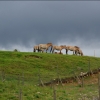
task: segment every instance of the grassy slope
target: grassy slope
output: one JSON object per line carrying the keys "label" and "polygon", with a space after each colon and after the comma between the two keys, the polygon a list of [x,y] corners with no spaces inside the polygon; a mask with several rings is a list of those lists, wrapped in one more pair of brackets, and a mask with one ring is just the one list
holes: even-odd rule
{"label": "grassy slope", "polygon": [[[4,69],[7,73],[13,73],[11,74],[20,73],[24,72],[25,74],[29,74],[31,75],[35,73],[36,72],[35,68],[38,68],[45,72],[47,72],[45,71],[52,73],[50,74],[55,74],[55,70],[58,65],[58,67],[62,73],[63,70],[63,73],[69,76],[71,75],[71,71],[76,71],[79,67],[83,69],[83,71],[87,71],[88,70],[89,60],[90,58],[90,65],[91,69],[94,69],[99,67],[100,59],[100,58],[85,56],[81,57],[81,56],[63,55],[51,54],[47,53],[49,54],[43,53],[44,54],[40,53],[36,53],[22,52],[14,52],[0,51],[0,70]],[[41,58],[38,58],[39,57]]]}
{"label": "grassy slope", "polygon": [[[24,78],[27,85],[24,87],[23,91],[25,92],[23,97],[24,99],[25,100],[32,100],[35,96],[35,100],[36,100],[37,97],[38,100],[42,100],[43,99],[38,99],[38,97],[36,93],[37,89],[37,88],[34,88],[32,84],[34,84],[34,85],[38,83],[38,75],[39,73],[42,79],[42,80],[46,82],[58,77],[58,73],[60,77],[69,77],[74,75],[73,72],[74,72],[79,75],[80,71],[85,72],[87,72],[89,68],[89,59],[90,61],[90,67],[91,69],[95,69],[100,67],[99,62],[100,64],[100,58],[84,56],[83,57],[79,56],[67,55],[61,55],[45,53],[40,53],[22,52],[16,52],[4,51],[0,51],[0,70],[2,74],[2,71],[7,74],[6,77],[7,78],[9,74],[10,76],[8,79],[12,81],[7,81],[11,86],[10,88],[8,84],[5,85],[0,82],[1,87],[0,93],[2,93],[2,100],[4,100],[8,98],[12,100],[16,100],[17,99],[12,99],[11,98],[16,98],[15,95],[10,97],[8,96],[5,97],[6,93],[8,93],[6,89],[4,94],[4,91],[2,91],[6,88],[11,91],[12,90],[12,91],[16,90],[15,92],[17,93],[18,91],[15,85],[14,85],[16,82],[15,78],[19,78],[15,75],[21,74],[19,75],[24,75]],[[45,92],[49,91],[53,91],[51,89],[45,88],[42,96],[39,96],[39,98],[42,98]],[[48,97],[46,100],[53,100],[48,98],[51,98],[52,92],[50,92],[47,97]],[[32,95],[31,90],[33,87],[34,89],[34,96]],[[29,96],[26,92],[24,91],[28,91],[29,92]],[[75,92],[77,89],[77,87],[75,87]],[[71,90],[72,94],[74,94],[74,90],[73,93]],[[41,90],[38,89],[40,92]],[[66,95],[64,94],[62,95],[65,95],[66,98]],[[63,89],[62,90],[59,91],[63,91]],[[27,99],[28,97],[30,99]],[[12,87],[14,88],[13,90]],[[29,90],[30,87],[30,92]],[[65,92],[61,92],[63,93]],[[26,96],[27,98],[25,98]],[[63,99],[65,100],[65,98]],[[61,100],[63,100],[62,98]],[[26,81],[27,80],[29,81]]]}

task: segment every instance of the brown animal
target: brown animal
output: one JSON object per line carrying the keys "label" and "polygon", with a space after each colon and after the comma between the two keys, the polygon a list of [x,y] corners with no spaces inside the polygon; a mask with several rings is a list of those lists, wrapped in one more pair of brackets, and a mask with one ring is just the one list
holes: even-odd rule
{"label": "brown animal", "polygon": [[66,54],[68,54],[68,50],[73,51],[73,56],[79,49],[79,47],[77,46],[66,46]]}
{"label": "brown animal", "polygon": [[79,51],[75,51],[76,56],[78,54],[81,56],[83,56],[83,53],[81,49],[77,50]]}
{"label": "brown animal", "polygon": [[44,50],[46,50],[46,54],[48,49],[51,45],[52,47],[52,43],[48,43],[46,44],[39,44],[39,49],[38,49],[40,53],[41,50],[43,54]]}
{"label": "brown animal", "polygon": [[36,45],[33,47],[33,52],[36,52],[37,49],[37,53],[39,51],[39,47],[40,46]]}
{"label": "brown animal", "polygon": [[56,50],[60,51],[61,54],[61,50],[66,48],[66,46],[64,45],[59,46],[53,45],[51,49],[51,50],[53,54],[55,49]]}

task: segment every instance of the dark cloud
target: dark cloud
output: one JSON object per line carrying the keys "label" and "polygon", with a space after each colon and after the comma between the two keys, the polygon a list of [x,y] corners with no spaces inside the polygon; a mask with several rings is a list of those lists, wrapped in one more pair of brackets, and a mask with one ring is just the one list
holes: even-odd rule
{"label": "dark cloud", "polygon": [[8,1],[2,2],[1,0],[0,5],[0,42],[1,48],[3,47],[7,49],[11,44],[16,45],[22,45],[27,48],[28,47],[29,47],[35,44],[51,42],[55,44],[63,43],[67,44],[69,43],[73,45],[78,45],[82,47],[93,47],[98,48],[99,43],[100,31],[99,26],[100,28],[100,10],[99,12],[100,6],[100,2],[94,1],[68,1],[13,1]]}

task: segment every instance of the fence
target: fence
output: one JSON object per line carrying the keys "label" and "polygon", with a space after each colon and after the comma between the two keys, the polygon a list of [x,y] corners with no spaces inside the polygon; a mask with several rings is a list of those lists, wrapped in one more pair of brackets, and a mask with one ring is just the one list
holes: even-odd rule
{"label": "fence", "polygon": [[[56,74],[54,76],[49,74],[48,72],[46,76],[44,76],[42,71],[39,69],[37,69],[37,71],[36,75],[30,75],[23,73],[14,74],[6,73],[4,69],[0,71],[0,99],[3,100],[79,100],[100,100],[100,80],[99,70],[100,72],[99,65],[96,70],[91,70],[91,64],[90,60],[88,60],[87,67],[87,73],[82,72],[81,74],[81,70],[78,66],[77,71],[78,69],[77,74],[74,70],[72,73],[73,73],[73,77],[66,78],[66,75],[60,74],[62,73],[58,66],[57,65],[55,69]],[[87,94],[89,95],[84,94],[84,90],[88,88],[87,87],[89,84],[91,88],[92,87],[96,85],[91,84],[93,83],[91,81],[88,85],[84,77],[85,76],[86,78],[87,74],[89,76],[95,74],[97,74],[98,75],[94,77],[97,79],[97,78],[99,79],[95,82],[98,82],[91,95],[90,91],[91,93],[90,89]],[[71,96],[71,92],[68,91],[72,89],[74,90],[75,93],[73,93]],[[70,83],[70,85],[67,85],[67,83]],[[79,92],[77,94],[75,91]],[[72,64],[71,66],[73,66]],[[79,74],[80,72],[80,76]]]}
{"label": "fence", "polygon": [[[60,76],[58,76],[59,78],[58,82],[56,81],[56,83],[54,83],[52,82],[56,80],[54,80],[50,82],[52,83],[48,85],[50,86],[46,86],[44,83],[44,79],[46,78],[42,78],[41,75],[37,76],[37,82],[34,78],[30,77],[30,79],[26,78],[23,73],[21,74],[16,75],[8,74],[7,74],[3,71],[1,71],[0,89],[0,99],[3,100],[3,99],[6,100],[45,100],[43,99],[48,100],[70,100],[74,99],[73,100],[78,100],[73,98],[75,97],[73,96],[74,97],[70,96],[72,97],[66,97],[68,96],[68,90],[69,92],[67,85],[61,81]],[[97,92],[94,98],[94,95],[93,94],[89,94],[92,96],[88,97],[87,97],[83,94],[79,96],[80,98],[80,100],[88,100],[85,98],[93,98],[95,99],[88,99],[90,100],[100,100],[100,90],[99,91],[98,93],[98,88],[99,90],[100,88],[100,76],[99,78],[99,84],[98,84],[96,89],[93,89]],[[81,79],[77,76],[76,79],[77,83],[78,82],[77,86],[79,86],[77,87],[81,89],[83,88],[85,89],[86,82],[83,76]],[[75,86],[73,82],[70,82],[71,86],[75,87]],[[42,84],[42,86],[39,86],[39,84]],[[80,91],[79,93],[77,94],[80,94]],[[97,87],[99,86],[99,88]],[[47,98],[46,96],[47,94]],[[99,95],[99,99],[98,98]],[[67,98],[71,98],[69,99]],[[82,90],[81,92],[82,93]]]}

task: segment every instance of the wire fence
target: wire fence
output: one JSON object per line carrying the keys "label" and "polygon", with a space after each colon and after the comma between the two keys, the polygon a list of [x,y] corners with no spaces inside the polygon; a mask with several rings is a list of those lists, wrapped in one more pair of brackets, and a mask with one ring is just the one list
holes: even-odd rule
{"label": "wire fence", "polygon": [[[97,63],[95,63],[89,59],[87,61],[87,66],[84,67],[86,67],[84,71],[80,66],[74,67],[77,68],[70,72],[73,75],[69,77],[64,73],[68,71],[66,70],[62,70],[57,64],[55,67],[55,65],[50,69],[54,70],[55,74],[53,75],[49,72],[45,73],[45,75],[44,76],[44,72],[39,68],[36,69],[37,73],[32,75],[28,74],[24,73],[24,72],[16,74],[16,73],[11,74],[6,72],[5,69],[0,70],[0,100],[79,100],[100,100],[100,76],[99,78],[100,67],[98,63],[98,61],[94,61]],[[97,74],[97,76],[95,77],[97,80],[96,82],[98,83],[94,90],[96,92],[91,93],[88,95],[84,94],[84,91],[82,94],[82,89],[86,89],[87,88],[86,85],[87,83],[84,77],[94,75],[92,74]],[[77,95],[70,95],[69,90],[72,88],[76,89],[77,92],[76,86],[77,87],[78,87],[80,91],[78,91]],[[95,69],[96,70],[92,70],[92,66],[96,66]],[[95,86],[91,84],[93,83],[91,82],[87,85],[93,86]],[[70,83],[71,83],[71,87],[65,84]],[[74,64],[75,63],[71,62],[71,66],[74,66]],[[77,85],[74,85],[74,81],[75,83]],[[90,92],[92,91],[90,90],[89,90]],[[81,94],[80,92],[81,90]]]}
{"label": "wire fence", "polygon": [[[35,77],[33,76],[35,75],[27,76],[27,75],[23,73],[17,74],[9,74],[7,73],[3,70],[0,71],[0,99],[3,100],[45,100],[43,99],[48,100],[77,100],[73,96],[69,97],[71,99],[68,99],[68,93],[67,87],[66,83],[71,83],[76,82],[78,87],[82,88],[86,88],[85,87],[86,82],[84,76],[87,76],[82,73],[81,77],[76,73],[74,71],[73,76],[75,77],[66,78],[65,79],[66,75],[62,77],[64,77],[63,79],[60,75],[60,70],[57,65],[56,74],[58,76],[54,76],[52,77],[48,72],[48,76],[45,76],[44,78],[43,72],[42,74],[40,69]],[[79,100],[100,100],[100,77],[98,77],[98,84],[96,90],[96,95],[91,94],[89,97],[83,94],[79,96]],[[88,72],[92,72],[87,74],[89,75],[88,76],[94,74],[94,71],[92,71],[89,63],[89,68]],[[96,76],[100,76],[99,73],[99,69],[98,69],[97,73],[98,75]],[[47,98],[46,96],[47,94]],[[57,78],[54,78],[55,77]]]}

